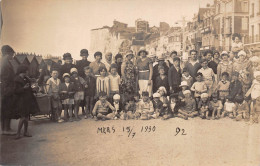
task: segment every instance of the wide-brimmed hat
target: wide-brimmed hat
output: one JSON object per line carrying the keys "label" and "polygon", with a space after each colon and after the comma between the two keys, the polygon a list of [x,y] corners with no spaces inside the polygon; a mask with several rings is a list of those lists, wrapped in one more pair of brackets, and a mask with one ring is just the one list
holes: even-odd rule
{"label": "wide-brimmed hat", "polygon": [[128,50],[126,53],[126,58],[128,55],[132,55],[133,56],[134,55],[132,50]]}
{"label": "wide-brimmed hat", "polygon": [[77,74],[78,72],[79,71],[75,68],[71,68],[70,73],[76,72]]}
{"label": "wide-brimmed hat", "polygon": [[222,51],[221,56],[225,55],[229,56],[229,53],[226,51]]}
{"label": "wide-brimmed hat", "polygon": [[162,96],[158,93],[154,93],[153,96],[153,98],[158,98]]}
{"label": "wide-brimmed hat", "polygon": [[141,47],[138,52],[138,55],[139,57],[141,52],[145,52],[147,56],[148,54],[148,53],[145,48],[146,47]]}
{"label": "wide-brimmed hat", "polygon": [[88,55],[88,50],[86,49],[82,49],[80,52],[80,56],[88,56],[89,54]]}
{"label": "wide-brimmed hat", "polygon": [[72,58],[70,53],[65,53],[63,56],[63,60],[68,59],[72,59],[70,60],[74,59]]}
{"label": "wide-brimmed hat", "polygon": [[239,58],[242,54],[243,55],[246,56],[246,52],[242,50],[240,51],[239,51],[237,55],[238,55]]}

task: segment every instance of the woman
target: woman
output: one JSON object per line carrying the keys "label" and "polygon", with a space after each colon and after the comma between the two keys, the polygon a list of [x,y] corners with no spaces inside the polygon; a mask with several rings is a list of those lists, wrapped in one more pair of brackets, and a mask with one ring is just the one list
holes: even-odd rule
{"label": "woman", "polygon": [[136,91],[136,76],[135,67],[132,61],[131,60],[133,59],[134,55],[133,56],[133,51],[129,50],[126,55],[125,61],[122,63],[121,70],[122,77],[120,87],[120,93],[122,94],[123,102],[127,101],[125,97],[130,95],[134,95]]}
{"label": "woman", "polygon": [[139,90],[140,96],[144,90],[145,91],[149,92],[149,97],[151,97],[152,93],[152,85],[153,67],[153,63],[151,59],[147,57],[148,53],[145,49],[146,48],[141,48],[138,53],[138,56],[141,57],[137,59],[136,63],[138,71],[138,78]]}
{"label": "woman", "polygon": [[[221,57],[222,61],[218,64],[217,69],[217,79],[218,81],[222,80],[222,73],[224,72],[226,72],[230,75],[228,76],[232,76],[233,69],[233,65],[232,61],[229,60],[229,56],[228,52],[224,51],[221,53]],[[231,80],[231,78],[228,79]]]}
{"label": "woman", "polygon": [[24,65],[20,65],[17,70],[17,73],[15,78],[14,79],[15,98],[16,108],[17,115],[20,117],[20,121],[19,121],[17,134],[16,139],[20,139],[21,137],[21,130],[24,125],[24,131],[23,136],[27,137],[31,137],[27,130],[28,130],[28,122],[30,114],[34,114],[40,111],[35,97],[32,90],[30,81],[27,75],[28,75],[28,67]]}

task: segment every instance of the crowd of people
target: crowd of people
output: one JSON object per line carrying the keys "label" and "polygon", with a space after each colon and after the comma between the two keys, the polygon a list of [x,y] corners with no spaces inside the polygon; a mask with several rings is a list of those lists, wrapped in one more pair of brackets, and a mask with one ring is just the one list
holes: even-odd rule
{"label": "crowd of people", "polygon": [[[260,58],[257,54],[253,56],[241,50],[236,53],[224,51],[220,53],[216,51],[208,50],[200,56],[196,50],[190,50],[188,60],[183,59],[175,50],[169,56],[161,55],[157,57],[148,53],[145,48],[140,48],[136,56],[130,49],[125,55],[117,54],[114,56],[109,52],[104,55],[100,52],[94,52],[95,61],[91,62],[88,61],[88,50],[83,48],[80,52],[81,60],[74,64],[70,52],[63,55],[64,64],[58,64],[50,60],[46,61],[46,65],[41,67],[39,77],[37,81],[40,87],[40,91],[51,95],[52,109],[55,113],[55,120],[58,122],[69,121],[71,122],[80,120],[79,112],[82,110],[82,114],[85,119],[92,118],[96,120],[135,119],[146,120],[160,118],[165,120],[174,117],[182,118],[186,120],[197,116],[203,119],[220,119],[226,116],[239,121],[243,120],[252,123],[260,123]],[[34,98],[33,91],[27,78],[27,67],[23,65],[18,66],[17,73],[14,73],[10,65],[8,65],[8,59],[12,58],[14,52],[12,48],[8,46],[2,46],[3,63],[1,73],[2,103],[7,102],[2,108],[10,111],[1,111],[7,113],[11,111],[8,96],[15,95],[14,103],[20,105],[15,108],[23,108],[13,112],[21,118],[19,124],[17,138],[20,138],[20,131],[23,124],[25,128],[24,136],[30,136],[27,131],[29,115],[40,110]],[[2,119],[2,130],[6,133],[10,133],[10,125],[8,125],[10,118]],[[64,117],[61,116],[64,110]],[[29,106],[24,108],[24,104]],[[10,92],[7,91],[10,86]]]}

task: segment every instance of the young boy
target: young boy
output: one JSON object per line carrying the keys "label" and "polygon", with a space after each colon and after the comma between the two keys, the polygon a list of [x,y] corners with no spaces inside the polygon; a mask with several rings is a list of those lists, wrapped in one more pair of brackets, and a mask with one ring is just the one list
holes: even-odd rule
{"label": "young boy", "polygon": [[170,100],[168,104],[168,112],[169,118],[174,116],[174,115],[178,113],[179,102],[178,101],[178,94],[176,93],[172,93],[174,94],[171,94],[169,98],[170,98]]}
{"label": "young boy", "polygon": [[209,96],[211,96],[212,90],[212,88],[215,82],[215,78],[214,73],[212,69],[208,67],[208,63],[207,59],[205,59],[201,61],[202,68],[198,70],[198,72],[202,73],[203,77],[203,81],[206,83],[208,91]]}
{"label": "young boy", "polygon": [[199,110],[200,116],[202,119],[206,119],[204,118],[209,119],[209,103],[210,103],[208,99],[208,97],[209,97],[207,93],[203,93],[202,95],[201,93],[201,100],[198,105],[198,108],[200,111]]}
{"label": "young boy", "polygon": [[[85,100],[86,106],[86,112],[85,119],[87,119],[89,115],[93,113],[92,112],[94,104],[93,102],[94,102],[95,91],[96,87],[96,81],[94,77],[93,77],[91,73],[92,73],[92,70],[89,66],[84,68],[85,75],[84,80],[85,80],[84,87]],[[93,116],[92,114],[91,116]]]}
{"label": "young boy", "polygon": [[202,82],[203,74],[199,72],[198,72],[196,76],[196,79],[197,81],[193,83],[192,88],[191,86],[191,91],[195,92],[194,95],[195,98],[197,103],[198,103],[200,99],[200,95],[203,93],[206,93],[207,91],[207,86],[205,82],[203,80]]}
{"label": "young boy", "polygon": [[111,64],[110,71],[111,74],[108,76],[110,85],[110,97],[112,98],[115,94],[119,94],[119,90],[120,78],[119,74],[117,72],[117,65],[115,64]]}
{"label": "young boy", "polygon": [[[107,100],[107,93],[102,91],[100,92],[99,93],[99,99],[96,103],[93,110],[93,113],[95,120],[101,119],[104,120],[109,120],[114,119],[115,115],[114,113],[116,110]],[[112,111],[112,113],[109,113],[109,107]]]}
{"label": "young boy", "polygon": [[248,103],[244,100],[242,96],[241,97],[237,97],[236,100],[236,106],[237,110],[236,111],[237,115],[236,117],[236,121],[241,121],[239,120],[245,119],[247,121],[249,118],[249,107]]}
{"label": "young boy", "polygon": [[191,87],[193,83],[193,79],[190,75],[186,67],[185,69],[184,67],[182,76],[181,80],[182,82],[185,81],[187,82],[189,88],[191,88]]}
{"label": "young boy", "polygon": [[46,84],[46,90],[49,95],[51,95],[52,109],[52,110],[54,113],[54,119],[58,121],[59,123],[64,121],[61,118],[62,105],[61,104],[59,94],[60,87],[61,83],[60,79],[58,79],[58,75],[59,75],[58,71],[54,69],[51,73],[51,78],[49,78]]}
{"label": "young boy", "polygon": [[128,102],[126,103],[125,110],[126,111],[122,112],[121,113],[120,119],[126,120],[127,119],[133,119],[135,118],[136,106],[135,100],[134,96],[130,96],[128,99]]}
{"label": "young boy", "polygon": [[[220,118],[220,114],[223,107],[222,103],[219,99],[218,101],[218,97],[217,93],[213,93],[212,96],[212,101],[210,101],[209,109],[212,111],[212,118],[214,121],[217,117],[218,120]],[[215,116],[216,112],[217,114],[215,118]]]}
{"label": "young boy", "polygon": [[79,107],[81,103],[84,99],[84,88],[83,84],[85,84],[85,80],[81,77],[78,76],[78,70],[76,68],[72,68],[70,71],[71,75],[71,82],[75,83],[74,84],[74,88],[75,92],[74,97],[74,110],[75,120],[78,121],[80,120],[79,115],[78,117]]}
{"label": "young boy", "polygon": [[220,100],[221,100],[224,105],[224,101],[225,102],[227,96],[229,95],[230,81],[228,81],[229,75],[227,72],[223,72],[222,75],[222,80],[220,81],[219,82],[216,88],[217,92],[218,90]]}
{"label": "young boy", "polygon": [[122,103],[120,101],[120,95],[119,94],[115,94],[113,97],[113,104],[112,104],[115,109],[114,115],[115,113],[115,119],[121,118],[120,117],[120,113],[125,111],[122,109],[124,109]]}
{"label": "young boy", "polygon": [[191,97],[191,91],[189,90],[187,90],[183,92],[183,93],[185,97],[183,102],[181,102],[181,106],[179,110],[178,111],[178,116],[185,119],[186,120],[188,120],[188,117],[194,118],[193,117],[199,114],[198,113],[196,110],[196,104],[195,100]]}
{"label": "young boy", "polygon": [[142,100],[138,102],[138,107],[135,114],[136,118],[140,118],[142,120],[146,120],[150,119],[151,116],[149,116],[154,114],[154,111],[153,104],[149,99],[149,92],[145,91],[143,92],[142,93]]}

